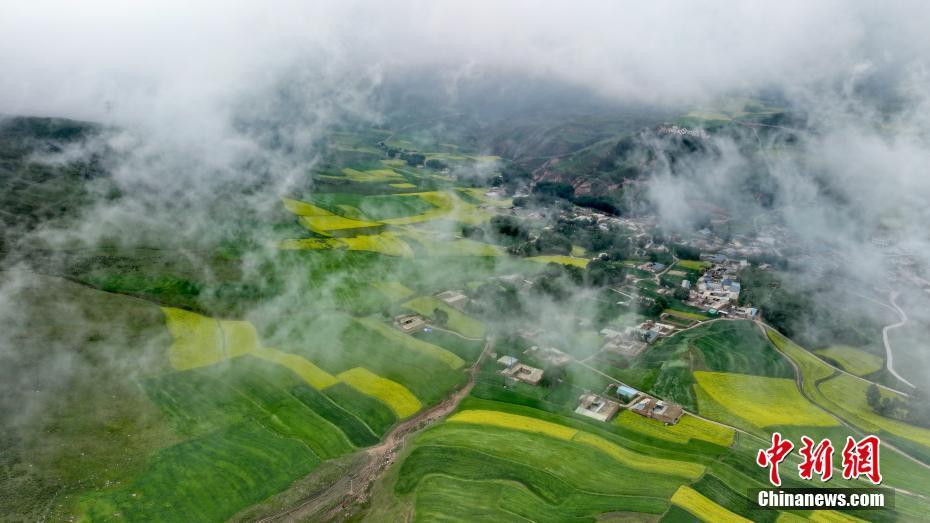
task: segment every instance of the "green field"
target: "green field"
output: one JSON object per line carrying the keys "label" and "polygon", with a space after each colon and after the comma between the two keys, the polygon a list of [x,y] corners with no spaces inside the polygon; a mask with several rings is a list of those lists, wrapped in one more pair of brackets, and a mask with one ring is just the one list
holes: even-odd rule
{"label": "green field", "polygon": [[484,343],[480,340],[465,339],[456,334],[433,328],[431,332],[420,331],[412,334],[413,337],[433,345],[439,346],[455,354],[465,361],[470,362],[475,361],[484,347]]}
{"label": "green field", "polygon": [[[843,374],[839,374],[818,384],[818,388],[823,394],[835,407],[841,416],[847,414],[855,417],[855,423],[864,430],[872,432],[885,431],[930,448],[930,429],[921,428],[881,416],[873,412],[866,402],[866,392],[868,388],[868,383]],[[889,396],[895,396],[885,390],[884,395]]]}
{"label": "green field", "polygon": [[733,432],[696,419],[681,425],[680,430],[666,437],[657,434],[665,426],[643,428],[628,421],[608,424],[567,417],[517,405],[469,398],[448,421],[421,434],[395,475],[387,479],[390,494],[398,499],[392,502],[376,498],[368,519],[377,521],[391,513],[394,519],[412,509],[415,521],[435,520],[470,521],[484,517],[500,520],[527,518],[536,521],[591,521],[605,513],[628,513],[635,518],[667,512],[674,493],[688,481],[697,480],[705,470],[702,459],[709,463],[726,448],[703,441],[700,437],[732,444]]}
{"label": "green field", "polygon": [[681,311],[673,309],[665,309],[663,312],[676,317],[699,321],[707,320],[709,316],[693,312]]}
{"label": "green field", "polygon": [[[401,496],[415,492],[417,517],[425,520],[440,517],[468,520],[478,512],[523,514],[546,521],[559,521],[565,518],[590,517],[600,512],[620,511],[660,513],[666,509],[668,499],[680,483],[673,478],[653,473],[634,473],[618,463],[608,467],[599,466],[604,455],[594,448],[536,434],[451,423],[431,429],[418,438],[414,450],[401,466],[394,492]],[[475,501],[449,490],[447,485],[435,483],[442,478],[454,479],[453,485],[469,484],[467,491],[496,491],[501,494]],[[500,491],[502,485],[513,485],[504,491]]]}
{"label": "green field", "polygon": [[702,272],[706,269],[712,265],[708,262],[695,260],[679,260],[675,265],[675,266],[689,271]]}
{"label": "green field", "polygon": [[440,361],[444,363],[453,369],[458,369],[464,365],[464,361],[457,355],[433,344],[425,342],[404,333],[373,318],[368,317],[355,320],[366,328],[377,333],[385,338],[392,340],[414,352],[418,353],[425,357],[431,358]]}
{"label": "green field", "polygon": [[167,518],[221,519],[282,489],[299,477],[309,472],[321,462],[354,451],[353,442],[369,444],[377,438],[363,423],[307,385],[296,375],[284,368],[248,355],[218,365],[152,377],[143,382],[144,390],[186,440],[158,451],[141,471],[121,487],[82,497],[81,505],[88,515],[99,517],[119,511],[129,518],[143,520]]}
{"label": "green field", "polygon": [[336,375],[357,367],[363,367],[383,378],[398,383],[414,394],[421,403],[429,405],[435,403],[464,381],[465,376],[459,368],[465,363],[455,354],[440,347],[418,340],[372,318],[352,318],[340,315],[328,315],[300,326],[305,335],[293,334],[288,336],[301,341],[287,345],[278,345],[280,349],[302,356],[330,374]]}
{"label": "green field", "polygon": [[398,301],[410,296],[415,293],[400,282],[392,281],[375,282],[374,284],[375,288],[382,293],[392,301]]}
{"label": "green field", "polygon": [[345,193],[313,193],[310,198],[313,203],[334,213],[353,214],[358,218],[376,221],[422,214],[434,209],[434,205],[417,195],[368,195]]}
{"label": "green field", "polygon": [[[930,431],[876,415],[865,402],[865,390],[868,384],[860,379],[841,373],[816,356],[793,343],[782,335],[770,330],[768,333],[772,343],[798,364],[803,380],[803,391],[808,398],[863,433],[872,433],[880,435],[884,441],[890,442],[910,455],[925,461],[929,459],[926,435]],[[896,453],[886,451],[883,455],[883,475],[887,484],[920,491],[930,490],[930,473],[927,469]],[[901,512],[915,514],[930,509],[920,501],[899,495],[897,506]],[[882,395],[890,395],[895,393],[883,390]]]}
{"label": "green field", "polygon": [[579,258],[571,256],[557,255],[544,255],[540,256],[535,256],[526,258],[529,260],[540,263],[558,263],[564,265],[569,265],[582,268],[585,268],[589,262],[589,259],[585,258]]}
{"label": "green field", "polygon": [[828,360],[835,362],[842,369],[859,376],[865,376],[873,373],[883,368],[884,364],[883,358],[861,349],[844,345],[836,345],[823,349],[817,350],[816,354]]}
{"label": "green field", "polygon": [[447,305],[438,299],[431,296],[421,296],[404,303],[404,307],[424,316],[432,317],[436,309],[443,310],[448,316],[448,320],[447,327],[465,336],[473,338],[480,338],[484,336],[485,332],[485,328],[482,323]]}
{"label": "green field", "polygon": [[347,384],[341,382],[327,388],[320,392],[335,404],[362,422],[377,436],[383,435],[397,420],[392,410],[384,403],[372,397],[358,391]]}
{"label": "green field", "polygon": [[109,520],[117,513],[130,520],[145,521],[212,521],[225,519],[241,508],[258,502],[288,486],[295,478],[308,474],[319,465],[321,459],[297,440],[286,437],[254,421],[231,426],[200,438],[176,445],[159,452],[144,470],[125,485],[114,490],[87,495],[79,502],[83,516],[91,520]]}
{"label": "green field", "polygon": [[648,392],[679,403],[687,407],[696,408],[693,372],[698,371],[727,372],[751,375],[782,378],[794,378],[794,372],[789,362],[770,346],[766,338],[751,321],[717,321],[710,322],[661,340],[634,361],[632,368],[645,369],[657,369],[658,373]]}
{"label": "green field", "polygon": [[[829,410],[846,421],[867,432],[886,431],[891,434],[921,445],[925,448],[930,447],[930,430],[910,425],[891,419],[880,416],[872,411],[866,403],[865,396],[868,382],[838,372],[820,359],[776,332],[768,330],[769,337],[776,346],[798,364],[802,373],[805,393],[816,403]],[[895,394],[886,390],[881,390],[883,395],[889,396]]]}

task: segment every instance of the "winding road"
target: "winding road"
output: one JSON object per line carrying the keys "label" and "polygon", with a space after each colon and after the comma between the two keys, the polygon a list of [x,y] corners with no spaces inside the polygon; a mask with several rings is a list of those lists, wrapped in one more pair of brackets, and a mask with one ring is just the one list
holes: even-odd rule
{"label": "winding road", "polygon": [[897,305],[896,300],[898,295],[897,291],[892,291],[889,297],[889,301],[891,305],[901,318],[899,322],[885,326],[882,330],[882,336],[884,345],[886,352],[886,366],[889,372],[896,378],[912,388],[916,388],[913,384],[895,371],[893,365],[893,353],[889,339],[888,332],[893,329],[901,327],[907,323],[908,318],[904,310]]}

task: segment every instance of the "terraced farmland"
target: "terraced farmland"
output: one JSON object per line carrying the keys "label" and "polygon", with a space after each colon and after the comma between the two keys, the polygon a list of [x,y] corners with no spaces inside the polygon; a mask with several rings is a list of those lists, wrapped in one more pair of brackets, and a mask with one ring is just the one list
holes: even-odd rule
{"label": "terraced farmland", "polygon": [[570,256],[556,255],[545,255],[541,256],[527,257],[528,260],[540,263],[558,263],[564,265],[569,265],[582,268],[586,267],[589,261],[587,258],[579,258]]}
{"label": "terraced farmland", "polygon": [[[484,516],[507,520],[518,517],[540,521],[593,520],[599,513],[630,512],[641,514],[661,514],[669,509],[671,496],[684,484],[699,477],[705,466],[691,461],[701,455],[692,452],[707,443],[692,443],[690,438],[682,438],[677,442],[655,439],[617,423],[617,434],[605,431],[609,426],[564,417],[520,406],[468,398],[447,422],[428,430],[418,437],[413,448],[389,483],[391,492],[400,498],[400,504],[380,507],[377,499],[370,517],[374,520],[397,518],[411,510],[417,520],[469,520]],[[704,450],[724,448],[712,444]],[[686,448],[694,449],[690,453],[680,452]]]}
{"label": "terraced farmland", "polygon": [[622,410],[613,423],[628,429],[653,437],[678,443],[686,443],[692,439],[697,439],[723,446],[729,446],[734,442],[735,431],[727,427],[714,424],[693,416],[686,415],[676,424],[672,426],[667,426],[658,421],[646,418],[627,410]]}
{"label": "terraced farmland", "polygon": [[421,405],[418,399],[403,386],[386,378],[382,378],[362,367],[357,367],[338,374],[340,380],[367,395],[376,398],[390,407],[397,417],[404,418],[411,415],[420,409]]}
{"label": "terraced farmland", "polygon": [[749,375],[793,379],[794,372],[789,362],[770,346],[767,340],[753,323],[748,321],[718,321],[707,323],[659,342],[653,347],[638,357],[632,368],[658,369],[658,374],[649,392],[674,401],[693,409],[697,408],[694,389],[695,381],[693,373],[697,371],[729,372]]}
{"label": "terraced farmland", "polygon": [[[223,521],[286,491],[295,505],[317,494],[293,486],[311,484],[325,466],[356,460],[349,483],[392,461],[359,517],[374,521],[436,520],[591,521],[621,516],[639,520],[774,521],[791,517],[785,513],[758,510],[744,489],[766,484],[765,471],[754,464],[754,453],[772,430],[840,439],[850,432],[875,431],[888,443],[920,459],[930,453],[930,432],[875,415],[864,402],[865,381],[846,375],[772,331],[766,338],[753,322],[713,321],[661,341],[623,369],[591,358],[586,366],[577,361],[594,354],[602,341],[594,328],[564,337],[576,357],[560,376],[538,386],[505,381],[491,360],[477,374],[469,394],[445,420],[434,414],[451,410],[450,394],[472,377],[468,367],[501,332],[430,295],[448,288],[477,289],[493,275],[535,272],[551,261],[585,268],[584,249],[572,249],[578,256],[509,257],[501,246],[456,236],[469,224],[482,224],[511,201],[489,197],[485,189],[452,187],[450,176],[375,158],[345,170],[333,166],[317,181],[349,192],[317,192],[283,200],[288,227],[267,241],[298,252],[275,252],[277,265],[236,268],[272,272],[287,265],[289,278],[268,278],[253,287],[204,288],[204,295],[257,296],[265,284],[285,296],[293,284],[295,300],[218,311],[197,299],[164,307],[105,293],[91,299],[106,323],[146,320],[117,336],[105,329],[82,333],[89,351],[73,357],[100,365],[101,384],[68,381],[58,389],[76,397],[56,399],[56,420],[27,429],[80,449],[82,458],[66,467],[62,452],[20,443],[44,475],[28,471],[25,457],[3,472],[24,478],[2,493],[3,498],[18,487],[39,501],[23,502],[22,519],[101,519]],[[696,411],[669,427],[626,410],[604,424],[573,413],[582,391],[603,392],[613,376]],[[900,453],[883,454],[888,486],[930,491],[930,472]],[[439,309],[449,318],[444,328],[408,335],[392,326],[389,318],[406,310],[433,317]],[[896,515],[917,519],[930,509],[926,500],[900,492]],[[822,355],[867,375],[876,362],[828,348]],[[99,339],[112,340],[133,358],[94,350]],[[68,343],[35,342],[27,335],[30,357],[41,358],[42,349]],[[349,139],[339,146],[341,152],[381,154]],[[678,262],[676,278],[698,271],[702,263]],[[100,273],[95,281],[125,284],[130,283]],[[803,385],[799,391],[794,368],[784,354],[799,366]],[[671,314],[693,321],[699,314],[669,310]],[[91,424],[72,413],[93,410]],[[846,514],[806,514],[794,515],[845,518]],[[523,351],[511,340],[503,353]],[[68,325],[54,325],[55,332],[71,332]],[[49,319],[25,323],[32,329]]]}
{"label": "terraced farmland", "polygon": [[448,316],[447,327],[465,336],[473,338],[480,338],[484,336],[485,332],[485,328],[480,322],[449,306],[436,298],[429,296],[422,296],[404,303],[404,307],[424,316],[432,317],[437,309],[445,312]]}
{"label": "terraced farmland", "polygon": [[698,386],[709,395],[711,399],[734,415],[747,421],[754,426],[763,428],[775,425],[836,426],[839,422],[806,400],[799,392],[793,379],[771,378],[739,374],[696,371],[694,375]]}
{"label": "terraced farmland", "polygon": [[530,514],[538,517],[548,512],[551,516],[543,520],[556,520],[560,517],[590,517],[600,512],[625,511],[660,513],[667,507],[667,501],[681,480],[659,474],[635,472],[618,463],[605,467],[601,465],[608,457],[595,448],[540,434],[496,428],[478,427],[460,423],[448,423],[428,431],[418,438],[414,450],[401,466],[394,490],[400,496],[416,491],[417,518],[427,518],[431,510],[439,510],[448,517],[466,519],[472,512],[471,504],[460,498],[458,504],[452,504],[445,489],[436,489],[435,478],[450,477],[489,485],[498,488],[503,480],[515,486],[487,510]]}
{"label": "terraced farmland", "polygon": [[[930,430],[912,426],[898,421],[880,416],[872,411],[867,404],[865,398],[868,382],[856,378],[839,372],[815,356],[774,331],[768,330],[769,337],[778,348],[799,365],[803,377],[805,393],[816,403],[836,414],[841,418],[867,432],[886,432],[930,449]],[[885,396],[895,396],[894,392],[882,389],[881,394]]]}
{"label": "terraced farmland", "polygon": [[464,200],[453,191],[436,191],[389,195],[360,195],[337,193],[325,193],[311,197],[317,205],[283,197],[284,208],[298,217],[299,223],[320,237],[281,240],[277,243],[278,248],[286,250],[316,250],[339,249],[375,252],[391,256],[413,257],[417,251],[430,256],[500,256],[504,254],[499,246],[467,239],[437,239],[435,232],[411,226],[441,219],[473,224],[486,223],[494,214]]}
{"label": "terraced farmland", "polygon": [[[452,352],[401,333],[394,328],[369,318],[356,319],[343,316],[334,315],[319,319],[320,323],[306,325],[310,334],[299,343],[279,347],[283,350],[303,357],[328,373],[336,375],[357,367],[363,367],[382,377],[402,385],[424,404],[433,404],[464,381],[464,374],[460,368],[464,361]],[[320,332],[325,333],[321,340]]]}
{"label": "terraced farmland", "polygon": [[[117,512],[131,520],[221,520],[288,487],[295,480],[310,473],[323,462],[352,453],[359,448],[374,445],[397,420],[415,414],[423,404],[407,387],[359,366],[342,369],[363,359],[368,364],[391,361],[382,367],[403,372],[427,401],[435,401],[463,379],[457,369],[465,363],[458,355],[369,319],[348,320],[344,338],[355,350],[333,354],[319,366],[308,353],[264,347],[254,326],[247,321],[218,319],[179,309],[164,308],[161,313],[173,340],[163,353],[169,371],[148,375],[139,382],[146,396],[163,416],[166,429],[178,435],[162,446],[152,449],[149,457],[117,486],[73,496],[74,510],[94,519],[105,519]],[[371,346],[382,347],[384,359],[372,358],[368,351]]]}
{"label": "terraced farmland", "polygon": [[842,345],[837,345],[815,351],[818,355],[832,361],[836,362],[842,369],[859,376],[865,376],[873,373],[883,368],[884,364],[883,358],[859,348]]}
{"label": "terraced farmland", "polygon": [[687,486],[681,486],[671,498],[672,503],[684,509],[702,521],[711,522],[732,523],[751,522],[749,520],[733,513],[703,496],[698,492]]}

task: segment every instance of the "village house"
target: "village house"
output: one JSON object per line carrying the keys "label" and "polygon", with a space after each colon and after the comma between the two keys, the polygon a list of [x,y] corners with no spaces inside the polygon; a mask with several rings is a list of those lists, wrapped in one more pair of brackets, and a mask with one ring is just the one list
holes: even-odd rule
{"label": "village house", "polygon": [[630,407],[630,410],[642,416],[662,422],[667,425],[671,425],[677,423],[683,414],[683,410],[679,405],[643,395]]}
{"label": "village house", "polygon": [[648,262],[639,265],[638,268],[645,271],[653,273],[658,273],[662,271],[666,268],[665,264],[658,262]]}
{"label": "village house", "polygon": [[579,397],[579,404],[574,412],[603,422],[609,421],[616,415],[620,408],[618,403],[598,395],[590,393],[586,393]]}
{"label": "village house", "polygon": [[422,316],[415,314],[410,314],[406,315],[401,315],[394,318],[394,323],[397,328],[406,333],[410,333],[419,331],[427,325],[426,321]]}
{"label": "village house", "polygon": [[628,327],[622,332],[607,328],[602,329],[600,333],[604,338],[605,342],[600,349],[602,350],[630,358],[638,356],[647,346],[647,337],[638,329]]}
{"label": "village house", "polygon": [[449,290],[436,294],[436,298],[448,305],[458,310],[463,311],[470,301],[468,297],[460,291],[456,290]]}
{"label": "village house", "polygon": [[520,363],[519,360],[511,356],[503,356],[496,361],[505,367],[500,373],[507,378],[512,380],[519,381],[532,385],[538,385],[544,374],[543,370]]}
{"label": "village house", "polygon": [[647,339],[646,341],[650,343],[660,336],[667,336],[675,332],[675,327],[671,325],[650,320],[647,320],[639,325],[637,328],[646,333],[652,332],[656,334],[653,336],[646,335],[647,338],[652,338],[651,340]]}
{"label": "village house", "polygon": [[613,394],[624,403],[629,403],[642,393],[634,388],[624,384],[609,384],[607,390]]}
{"label": "village house", "polygon": [[532,346],[523,353],[530,356],[531,356],[552,366],[563,366],[567,364],[571,361],[571,357],[560,350],[550,347],[540,349],[538,346]]}

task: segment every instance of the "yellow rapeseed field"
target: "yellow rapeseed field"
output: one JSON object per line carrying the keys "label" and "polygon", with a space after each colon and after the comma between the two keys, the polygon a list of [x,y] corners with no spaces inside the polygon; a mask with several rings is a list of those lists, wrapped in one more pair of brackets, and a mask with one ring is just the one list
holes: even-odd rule
{"label": "yellow rapeseed field", "polygon": [[687,478],[693,480],[698,478],[704,473],[704,468],[701,464],[653,457],[640,454],[617,445],[602,437],[579,430],[572,441],[596,448],[621,463],[637,470],[666,474]]}
{"label": "yellow rapeseed field", "polygon": [[715,424],[687,414],[683,416],[676,425],[666,426],[658,421],[643,417],[629,410],[624,409],[613,422],[614,423],[648,436],[680,443],[686,443],[691,439],[699,439],[723,446],[731,446],[736,432],[731,428]]}
{"label": "yellow rapeseed field", "polygon": [[566,426],[530,417],[497,411],[483,410],[466,410],[458,413],[449,418],[449,422],[458,422],[493,426],[543,434],[564,440],[571,440],[578,432],[577,430]]}
{"label": "yellow rapeseed field", "polygon": [[421,407],[420,401],[405,387],[391,380],[381,377],[362,367],[357,367],[341,373],[337,377],[342,381],[365,394],[380,400],[391,408],[399,418],[405,418],[417,412]]}
{"label": "yellow rapeseed field", "polygon": [[164,307],[162,310],[166,317],[168,328],[174,339],[169,351],[169,360],[174,369],[184,370],[211,365],[225,358],[223,347],[223,336],[215,319],[177,308]]}
{"label": "yellow rapeseed field", "polygon": [[586,267],[589,261],[587,258],[577,258],[569,256],[559,255],[544,255],[542,256],[536,256],[525,258],[528,260],[540,263],[548,263],[552,262],[564,265],[570,265],[582,268]]}
{"label": "yellow rapeseed field", "polygon": [[283,204],[286,209],[293,214],[299,216],[326,216],[334,214],[313,204],[287,198],[281,198]]}
{"label": "yellow rapeseed field", "polygon": [[163,308],[167,321],[167,326],[175,339],[169,350],[169,360],[175,369],[184,370],[212,365],[226,359],[244,355],[252,355],[285,367],[294,372],[312,387],[319,389],[325,388],[337,383],[337,379],[301,356],[271,348],[262,347],[255,327],[249,321],[227,320],[219,320],[177,308]]}
{"label": "yellow rapeseed field", "polygon": [[337,230],[378,227],[381,223],[353,219],[333,214],[328,215],[314,216],[300,216],[299,220],[302,225],[311,231],[323,234]]}
{"label": "yellow rapeseed field", "polygon": [[364,171],[348,168],[343,168],[342,173],[349,179],[356,182],[379,182],[394,181],[400,179],[404,179],[402,175],[390,169],[377,169]]}
{"label": "yellow rapeseed field", "polygon": [[751,520],[742,517],[734,513],[712,501],[690,487],[683,485],[675,492],[670,501],[676,505],[687,511],[702,521],[710,523],[751,523]]}
{"label": "yellow rapeseed field", "polygon": [[251,352],[259,348],[260,344],[257,332],[255,328],[250,322],[246,321],[220,320],[219,325],[223,336],[225,352],[225,357],[230,358]]}
{"label": "yellow rapeseed field", "polygon": [[733,373],[695,371],[694,376],[700,387],[715,401],[732,413],[759,427],[782,425],[817,426],[838,426],[838,421],[821,410],[801,395],[794,380],[783,378],[773,378]]}
{"label": "yellow rapeseed field", "polygon": [[315,365],[301,356],[271,348],[267,348],[261,347],[251,353],[255,356],[288,368],[302,378],[307,384],[317,389],[323,389],[338,383],[338,379]]}

